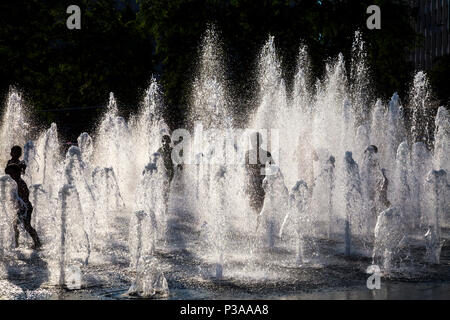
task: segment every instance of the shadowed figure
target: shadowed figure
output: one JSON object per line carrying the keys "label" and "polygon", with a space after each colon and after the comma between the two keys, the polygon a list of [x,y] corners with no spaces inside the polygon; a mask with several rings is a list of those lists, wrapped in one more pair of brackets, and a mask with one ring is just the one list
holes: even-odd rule
{"label": "shadowed figure", "polygon": [[170,188],[171,182],[174,176],[174,165],[172,159],[172,152],[173,148],[170,146],[171,142],[171,139],[169,135],[164,135],[162,138],[162,146],[156,151],[161,155],[168,180],[164,184],[164,190],[162,190],[165,204],[165,214],[168,215],[169,204]]}
{"label": "shadowed figure", "polygon": [[386,209],[391,205],[388,199],[387,191],[389,182],[386,176],[386,169],[380,167],[379,162],[376,156],[378,149],[376,145],[369,145],[364,152],[363,161],[361,166],[362,176],[366,183],[365,188],[366,197],[373,205],[372,211],[375,216]]}
{"label": "shadowed figure", "polygon": [[11,158],[7,163],[7,166],[14,164],[18,166],[19,166],[21,175],[22,174],[25,174],[26,167],[27,167],[24,161],[21,161],[20,158],[22,155],[22,149],[21,147],[16,145],[11,148],[11,154],[10,152]]}
{"label": "shadowed figure", "polygon": [[[177,144],[182,143],[183,139],[183,138],[181,135],[178,140],[179,141],[174,141],[174,146],[179,145]],[[181,164],[177,164],[177,168],[180,172],[181,171],[183,170],[183,165]],[[183,150],[182,148],[179,152],[179,157],[182,158],[183,156]]]}
{"label": "shadowed figure", "polygon": [[18,188],[19,204],[19,208],[16,219],[14,222],[15,240],[15,246],[18,247],[19,245],[19,233],[18,224],[22,223],[25,229],[33,240],[34,244],[33,248],[37,249],[41,247],[41,243],[38,236],[36,231],[31,225],[31,216],[33,209],[31,202],[29,200],[29,190],[25,182],[21,177],[21,169],[19,165],[11,164],[6,167],[5,172],[6,174],[10,175],[13,180],[17,183]]}
{"label": "shadowed figure", "polygon": [[258,214],[260,213],[264,203],[265,193],[262,183],[266,175],[266,164],[274,164],[271,154],[267,150],[262,149],[261,145],[263,142],[261,134],[259,132],[255,132],[250,137],[252,149],[246,152],[245,157],[245,162],[247,178],[246,192],[249,197],[250,207]]}
{"label": "shadowed figure", "polygon": [[171,142],[171,139],[169,135],[164,135],[162,138],[162,147],[161,147],[156,151],[162,155],[163,161],[166,171],[167,175],[169,179],[169,185],[172,180],[174,175],[174,167],[172,159],[172,149],[174,149],[170,146]]}
{"label": "shadowed figure", "polygon": [[387,194],[389,181],[386,176],[386,169],[384,168],[381,169],[382,177],[383,177],[379,185],[380,195],[379,194],[379,199],[380,203],[384,205],[384,207],[389,208],[391,205],[390,200],[389,202]]}
{"label": "shadowed figure", "polygon": [[[26,294],[30,291],[38,290],[44,282],[45,284],[49,279],[50,273],[48,269],[48,263],[42,259],[37,251],[34,251],[30,254],[25,254],[19,251],[16,255],[16,260],[5,264],[7,273],[7,280],[11,283],[21,288],[22,290],[18,297],[14,297],[14,299],[30,299]],[[16,262],[20,261],[20,263]]]}

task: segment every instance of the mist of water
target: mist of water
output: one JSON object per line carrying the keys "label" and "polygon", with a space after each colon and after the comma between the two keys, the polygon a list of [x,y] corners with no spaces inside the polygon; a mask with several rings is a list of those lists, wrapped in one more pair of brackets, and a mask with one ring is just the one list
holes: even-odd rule
{"label": "mist of water", "polygon": [[[439,262],[443,226],[448,223],[448,187],[446,175],[448,171],[449,115],[444,107],[439,108],[435,121],[420,122],[423,116],[428,115],[429,90],[425,74],[420,72],[415,77],[408,107],[413,111],[411,127],[406,126],[405,108],[396,92],[389,101],[375,100],[371,94],[362,38],[356,33],[350,74],[346,75],[345,58],[341,55],[326,65],[326,75],[312,86],[307,47],[299,48],[292,91],[287,89],[274,39],[269,37],[258,58],[258,91],[255,95],[254,105],[246,120],[248,131],[237,128],[232,106],[234,99],[227,84],[226,71],[217,34],[209,29],[202,43],[197,73],[192,86],[192,96],[187,123],[192,139],[182,142],[192,147],[183,154],[192,162],[175,168],[175,175],[170,185],[161,154],[157,153],[162,136],[170,132],[162,117],[163,103],[157,80],[152,79],[138,113],[125,120],[112,93],[106,111],[92,136],[83,132],[78,139],[78,147],[72,147],[63,155],[56,123],[35,138],[30,136],[24,101],[16,91],[10,91],[1,123],[1,159],[5,162],[11,146],[17,144],[24,146],[24,159],[28,166],[24,178],[30,189],[30,200],[34,205],[33,223],[42,237],[56,283],[65,284],[67,267],[111,261],[111,245],[115,219],[125,217],[129,223],[128,243],[130,267],[137,275],[130,292],[148,296],[169,291],[155,251],[185,249],[212,268],[202,273],[217,279],[232,277],[260,277],[257,268],[266,251],[283,250],[286,262],[300,266],[314,262],[327,263],[317,250],[321,240],[333,241],[337,251],[349,255],[368,255],[383,265],[386,272],[394,271],[401,247],[410,246],[414,236],[427,251],[426,262]],[[256,214],[250,208],[245,186],[248,177],[242,160],[249,146],[249,133],[260,131],[263,138],[262,148],[271,151],[275,164],[269,167],[263,185],[266,194],[262,211]],[[0,178],[1,216],[1,250],[11,252],[12,230],[9,221],[14,217],[15,183],[4,175]],[[189,236],[175,238],[173,232],[185,228]],[[434,126],[435,137],[430,137],[430,126]],[[231,266],[237,261],[242,266],[239,270]]]}

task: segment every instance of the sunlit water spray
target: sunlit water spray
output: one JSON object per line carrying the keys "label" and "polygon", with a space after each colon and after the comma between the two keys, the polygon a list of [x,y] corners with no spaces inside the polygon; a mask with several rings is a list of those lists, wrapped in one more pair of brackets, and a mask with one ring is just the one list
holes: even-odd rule
{"label": "sunlit water spray", "polygon": [[[389,102],[371,99],[363,41],[358,33],[355,38],[350,76],[346,74],[344,57],[340,55],[326,66],[326,75],[312,88],[307,48],[302,46],[299,50],[292,92],[288,92],[273,37],[269,37],[258,58],[258,91],[246,122],[249,130],[239,130],[232,110],[233,98],[228,89],[221,48],[215,32],[209,29],[202,43],[197,73],[194,79],[188,121],[190,139],[182,141],[184,157],[190,162],[175,167],[175,174],[170,186],[162,155],[158,152],[162,136],[170,132],[162,117],[162,94],[155,79],[151,80],[138,113],[125,120],[112,93],[106,111],[93,134],[83,133],[78,138],[78,145],[63,153],[56,123],[33,138],[29,133],[24,101],[16,91],[10,91],[1,123],[1,158],[5,163],[12,145],[22,145],[27,168],[24,178],[30,188],[30,200],[34,206],[33,223],[44,242],[43,256],[48,260],[53,284],[68,285],[68,272],[74,268],[116,262],[117,228],[126,230],[126,257],[133,280],[129,293],[148,297],[169,294],[161,253],[189,254],[198,266],[198,277],[216,280],[237,279],[260,281],[283,279],[284,275],[272,266],[290,266],[327,265],[327,257],[320,252],[325,243],[341,256],[369,256],[388,273],[394,272],[399,264],[402,249],[415,245],[426,249],[426,256],[413,258],[420,262],[439,263],[444,226],[448,224],[449,116],[446,108],[440,107],[433,124],[428,110],[429,92],[425,73],[417,73],[407,106],[395,92]],[[249,135],[258,130],[263,136],[262,147],[271,152],[275,163],[267,168],[263,185],[266,195],[261,213],[250,209],[246,188],[247,175],[243,159],[249,147]],[[15,182],[3,175],[0,179],[1,214],[0,249],[4,255],[14,255],[12,226],[17,198]],[[405,106],[412,110],[411,126],[406,126]],[[172,147],[178,143],[178,137],[173,136]]]}

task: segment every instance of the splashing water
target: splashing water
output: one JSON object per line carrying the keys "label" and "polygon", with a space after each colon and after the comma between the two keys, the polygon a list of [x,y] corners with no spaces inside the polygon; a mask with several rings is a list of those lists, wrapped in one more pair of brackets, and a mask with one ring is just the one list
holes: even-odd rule
{"label": "splashing water", "polygon": [[[24,145],[24,157],[27,167],[24,177],[30,189],[30,200],[34,206],[33,223],[44,242],[43,254],[48,260],[53,283],[68,285],[67,268],[116,262],[119,239],[117,230],[125,230],[126,260],[134,277],[129,293],[149,297],[168,294],[168,285],[160,252],[179,254],[184,250],[199,268],[199,274],[192,277],[265,281],[285,277],[275,267],[293,266],[298,269],[312,264],[327,265],[327,257],[322,252],[325,241],[330,251],[348,256],[370,256],[388,273],[395,272],[401,252],[405,247],[417,246],[427,249],[426,257],[414,257],[415,263],[426,262],[438,263],[448,217],[447,191],[449,123],[448,111],[441,106],[435,120],[434,139],[428,135],[433,123],[419,120],[428,112],[429,91],[425,74],[420,72],[415,77],[408,105],[404,106],[395,92],[390,101],[372,100],[367,89],[369,83],[363,43],[359,33],[355,37],[350,78],[346,73],[344,57],[340,55],[326,66],[326,75],[312,88],[307,48],[303,45],[299,50],[292,92],[288,92],[273,37],[269,38],[259,54],[258,75],[259,90],[255,97],[255,107],[247,116],[248,130],[236,129],[233,109],[233,98],[228,90],[225,68],[217,34],[209,29],[202,43],[198,72],[194,80],[188,123],[192,136],[182,142],[184,155],[190,162],[175,167],[174,177],[170,183],[162,156],[158,151],[162,136],[171,132],[162,117],[163,101],[157,81],[153,78],[144,96],[140,111],[128,120],[120,116],[120,108],[111,92],[107,110],[93,135],[82,133],[78,139],[78,147],[72,147],[63,156],[56,123],[33,140],[28,129],[23,100],[15,90],[10,91],[1,123],[1,159],[5,164],[11,145]],[[248,178],[243,159],[249,145],[249,135],[256,130],[262,134],[262,148],[270,151],[275,163],[266,168],[263,184],[265,196],[262,212],[255,213],[250,207],[246,190]],[[11,252],[13,233],[11,225],[17,200],[14,182],[7,175],[0,178],[1,216],[1,253]],[[405,127],[405,107],[413,111],[411,128]],[[190,265],[176,265],[187,273]]]}
{"label": "splashing water", "polygon": [[16,89],[11,89],[8,95],[5,112],[4,113],[2,119],[0,131],[0,157],[1,163],[5,163],[10,152],[10,148],[14,145],[18,145],[22,146],[25,144],[29,129],[29,124],[27,118],[24,101],[21,94]]}

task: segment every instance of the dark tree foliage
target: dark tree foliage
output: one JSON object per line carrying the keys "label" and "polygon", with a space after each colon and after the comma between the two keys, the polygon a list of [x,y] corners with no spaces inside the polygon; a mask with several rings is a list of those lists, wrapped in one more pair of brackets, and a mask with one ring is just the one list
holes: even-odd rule
{"label": "dark tree foliage", "polygon": [[[282,56],[286,79],[289,85],[295,70],[296,58],[300,43],[308,45],[312,65],[313,79],[323,77],[325,62],[343,52],[347,60],[351,60],[351,49],[355,30],[361,30],[367,43],[368,59],[377,94],[386,99],[396,91],[403,96],[407,93],[413,70],[412,64],[407,61],[408,50],[413,47],[416,36],[410,24],[411,14],[409,8],[402,1],[374,0],[322,0],[265,0],[261,1],[243,0],[220,1],[208,0],[178,0],[174,1],[154,0],[141,0],[142,5],[138,17],[146,30],[150,30],[156,41],[156,61],[161,64],[163,85],[170,105],[175,106],[182,114],[188,104],[192,77],[198,55],[198,45],[204,31],[208,24],[213,23],[219,31],[226,53],[227,66],[232,90],[239,99],[235,99],[237,111],[245,111],[251,104],[257,90],[254,84],[257,55],[269,34],[275,36],[277,47]],[[367,15],[366,10],[370,4],[378,4],[382,9],[382,30],[368,30],[366,26]]]}
{"label": "dark tree foliage", "polygon": [[157,70],[161,72],[163,89],[166,95],[166,102],[170,107],[165,114],[166,120],[174,127],[181,124],[185,115],[186,107],[188,100],[188,87],[193,75],[193,62],[196,58],[196,51],[203,31],[212,9],[208,1],[198,0],[176,0],[170,1],[154,0],[152,1],[140,1],[140,10],[138,14],[138,20],[145,31],[152,35],[156,42],[154,61]]}
{"label": "dark tree foliage", "polygon": [[[380,0],[343,0],[339,1],[322,1],[324,6],[324,12],[321,16],[323,28],[322,36],[325,56],[334,56],[339,52],[343,52],[347,60],[351,58],[350,52],[354,30],[360,30],[366,43],[367,58],[375,88],[375,92],[382,98],[388,98],[396,91],[403,97],[407,94],[413,71],[413,65],[408,60],[408,51],[413,48],[417,36],[411,26],[411,11],[404,1]],[[366,26],[366,21],[369,16],[366,12],[367,7],[373,4],[378,5],[381,10],[381,30],[369,30]]]}
{"label": "dark tree foliage", "polygon": [[[349,61],[354,31],[360,29],[365,40],[374,89],[378,96],[389,98],[395,90],[405,97],[412,78],[413,67],[407,58],[408,50],[414,45],[416,38],[410,23],[411,13],[404,1],[386,0],[234,0],[140,0],[136,2],[124,0],[77,0],[82,12],[81,30],[66,29],[67,8],[73,1],[9,0],[0,4],[0,89],[4,95],[11,84],[22,90],[36,114],[47,126],[50,121],[56,121],[72,140],[82,130],[88,130],[104,109],[89,107],[104,106],[111,90],[119,100],[119,107],[124,116],[136,111],[152,73],[161,82],[165,96],[165,118],[172,128],[182,125],[189,105],[192,82],[197,66],[200,41],[208,25],[214,25],[219,34],[224,53],[228,83],[233,96],[234,106],[237,115],[244,114],[252,107],[257,93],[256,80],[256,66],[258,55],[269,34],[274,36],[281,57],[287,83],[290,87],[296,64],[296,57],[301,43],[308,45],[312,66],[312,81],[323,76],[325,62],[342,52]],[[380,5],[382,14],[381,30],[368,30],[366,26],[366,8],[372,4]],[[437,66],[433,73],[432,83],[437,83],[444,75]],[[445,95],[445,90],[438,89],[436,95]]]}
{"label": "dark tree foliage", "polygon": [[135,15],[127,8],[121,11],[117,9],[117,0],[77,1],[81,9],[81,30],[69,30],[66,26],[67,8],[74,1],[15,0],[1,3],[0,13],[2,27],[0,31],[0,84],[2,92],[6,93],[11,84],[22,90],[38,116],[46,124],[55,120],[71,140],[82,130],[90,129],[102,109],[91,108],[105,105],[110,91],[115,93],[119,101],[134,108],[140,99],[140,91],[147,85],[152,69],[152,39],[140,30],[136,24]]}

